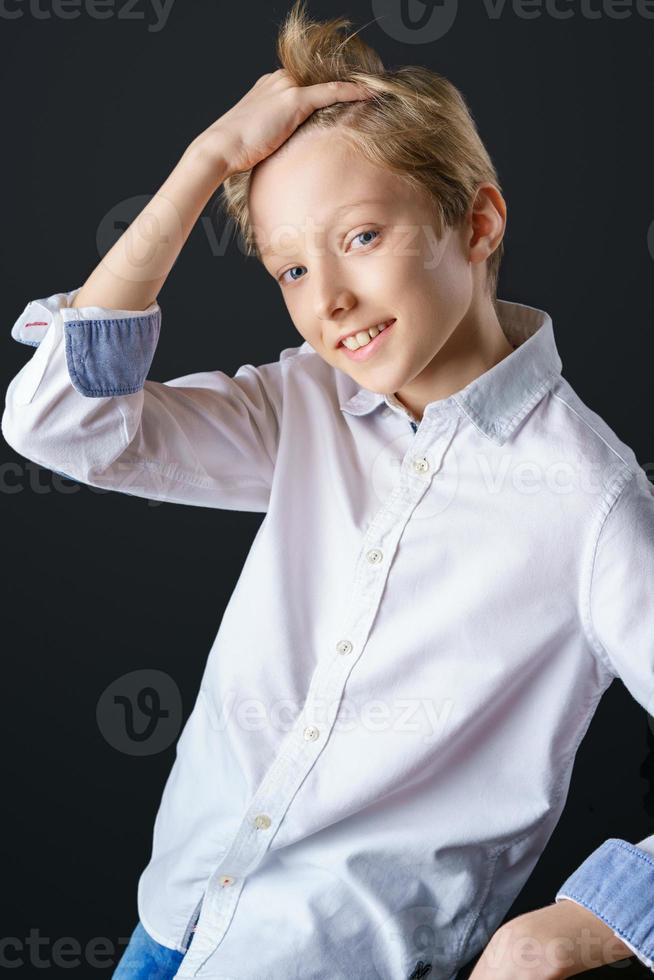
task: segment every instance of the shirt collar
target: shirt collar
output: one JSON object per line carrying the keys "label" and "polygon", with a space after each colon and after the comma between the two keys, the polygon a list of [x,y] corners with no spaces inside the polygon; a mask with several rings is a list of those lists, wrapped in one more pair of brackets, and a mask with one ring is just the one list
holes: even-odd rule
{"label": "shirt collar", "polygon": [[[512,353],[457,392],[446,398],[429,403],[422,414],[430,419],[441,411],[455,407],[464,412],[482,434],[501,447],[525,416],[555,383],[561,374],[562,362],[555,343],[552,319],[545,311],[524,304],[497,300],[498,319],[507,338],[516,348]],[[367,414],[382,404],[396,407],[400,404],[394,395],[373,392],[358,385],[354,395],[339,403],[342,410],[355,415]]]}

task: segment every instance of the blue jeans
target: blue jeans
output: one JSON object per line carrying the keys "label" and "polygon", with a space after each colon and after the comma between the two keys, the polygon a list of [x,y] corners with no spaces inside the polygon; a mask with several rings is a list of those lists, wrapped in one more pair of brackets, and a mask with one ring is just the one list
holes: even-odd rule
{"label": "blue jeans", "polygon": [[129,942],[112,976],[112,980],[172,980],[186,954],[161,945],[151,938],[139,921],[132,934]]}

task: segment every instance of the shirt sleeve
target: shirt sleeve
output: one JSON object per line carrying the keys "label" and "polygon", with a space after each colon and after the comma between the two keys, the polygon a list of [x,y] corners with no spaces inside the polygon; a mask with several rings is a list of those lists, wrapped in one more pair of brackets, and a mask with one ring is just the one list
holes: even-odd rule
{"label": "shirt sleeve", "polygon": [[[582,606],[582,616],[589,640],[597,656],[614,676],[620,678],[637,702],[651,715],[654,710],[654,489],[641,466],[635,465],[601,520],[589,562]],[[635,844],[616,838],[606,840],[568,877],[557,893],[555,900],[570,899],[587,908],[610,926],[616,934],[650,970],[654,971],[654,838],[653,834]]]}
{"label": "shirt sleeve", "polygon": [[161,309],[157,303],[142,311],[70,306],[80,288],[29,302],[12,327],[11,337],[35,350],[7,388],[1,425],[3,437],[18,453],[42,466],[84,484],[156,500],[252,512],[267,512],[278,446],[281,414],[281,361],[259,366],[243,364],[232,377],[218,370],[199,372],[163,382],[146,380],[160,335]]}

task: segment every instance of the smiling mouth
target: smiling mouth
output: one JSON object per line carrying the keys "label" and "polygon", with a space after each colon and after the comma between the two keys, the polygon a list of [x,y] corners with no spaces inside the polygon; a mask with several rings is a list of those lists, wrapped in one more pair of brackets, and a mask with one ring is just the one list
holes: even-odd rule
{"label": "smiling mouth", "polygon": [[348,359],[359,362],[367,361],[374,357],[377,350],[387,343],[386,338],[392,330],[396,322],[395,317],[385,324],[384,329],[379,331],[374,338],[369,340],[361,346],[355,349],[351,349],[344,344],[340,344],[339,348]]}
{"label": "smiling mouth", "polygon": [[352,352],[365,348],[381,333],[395,322],[395,318],[391,318],[382,325],[363,330],[349,336],[339,343],[339,348],[343,347]]}

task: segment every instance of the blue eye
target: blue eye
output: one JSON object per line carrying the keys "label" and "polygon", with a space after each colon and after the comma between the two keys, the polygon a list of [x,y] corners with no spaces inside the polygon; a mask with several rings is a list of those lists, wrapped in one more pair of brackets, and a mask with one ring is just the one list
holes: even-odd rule
{"label": "blue eye", "polygon": [[[353,241],[360,238],[364,235],[379,235],[378,231],[370,229],[355,235]],[[370,242],[365,242],[364,245],[370,244]]]}
{"label": "blue eye", "polygon": [[[294,271],[295,270],[305,268],[302,266],[295,266],[285,272],[279,277],[279,281],[282,282],[287,274]],[[298,281],[295,279],[291,280],[294,281]]]}
{"label": "blue eye", "polygon": [[[354,241],[365,235],[374,235],[378,237],[380,233],[379,231],[372,229],[368,229],[358,234],[351,240]],[[279,276],[279,280],[280,284],[285,281],[284,277],[296,270],[306,268],[303,266],[295,266],[287,270]],[[295,282],[299,279],[291,276],[291,281]],[[368,241],[363,243],[364,247],[372,242]]]}

